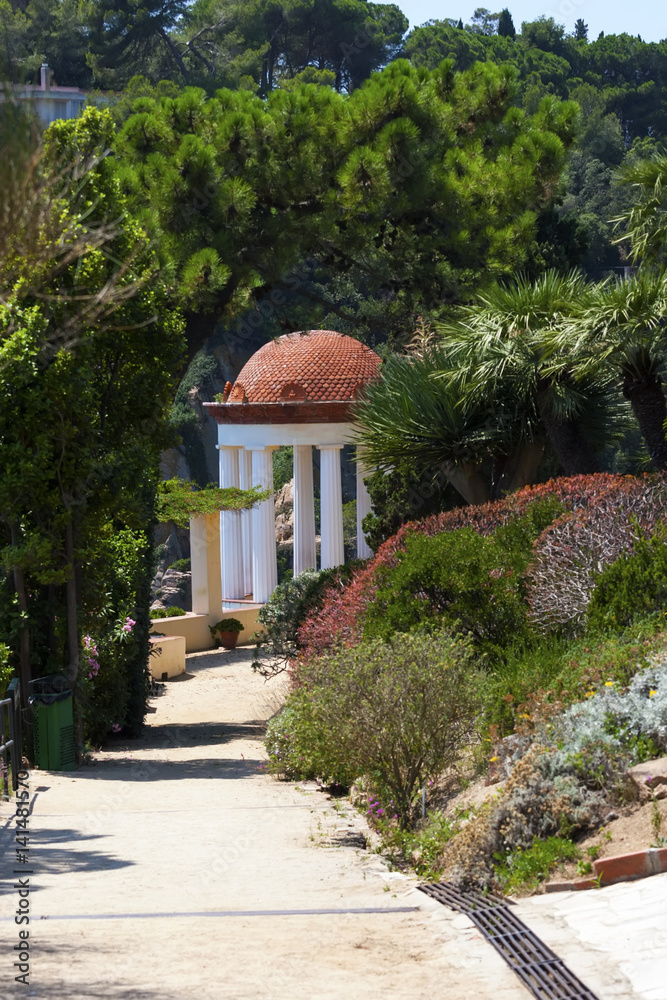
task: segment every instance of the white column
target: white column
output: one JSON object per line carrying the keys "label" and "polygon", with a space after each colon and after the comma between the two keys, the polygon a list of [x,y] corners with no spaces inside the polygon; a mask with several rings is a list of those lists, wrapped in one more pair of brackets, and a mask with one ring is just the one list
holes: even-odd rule
{"label": "white column", "polygon": [[220,619],[222,604],[220,548],[220,520],[217,513],[202,515],[190,518],[190,538],[192,589],[192,612],[210,616],[209,624],[213,624]]}
{"label": "white column", "polygon": [[205,514],[190,518],[190,549],[192,600],[192,611],[197,614],[209,614],[208,561],[207,530],[207,522]]}
{"label": "white column", "polygon": [[321,532],[321,569],[330,568],[344,564],[343,520],[342,515],[342,487],[340,454],[343,444],[318,445],[321,454],[320,463]]}
{"label": "white column", "polygon": [[316,542],[314,508],[313,467],[312,445],[294,445],[294,552],[293,571],[294,577],[307,570],[316,568]]}
{"label": "white column", "polygon": [[357,533],[357,559],[367,559],[371,557],[373,553],[364,536],[362,526],[362,520],[367,514],[371,512],[371,505],[369,493],[364,483],[364,478],[369,476],[368,470],[361,461],[357,461],[356,480],[356,511]]}
{"label": "white column", "polygon": [[[277,585],[277,564],[275,526],[274,499],[272,495],[268,500],[252,509],[252,554],[253,576],[253,598],[256,603],[265,603]],[[273,490],[273,468],[272,453],[274,449],[270,447],[254,447],[250,449],[252,454],[252,484],[265,489]]]}
{"label": "white column", "polygon": [[[243,566],[242,559],[242,532],[241,511],[220,511],[221,575],[223,606],[226,600],[240,599],[244,596]],[[239,488],[239,448],[219,445],[220,488]]]}
{"label": "white column", "polygon": [[[242,527],[243,577],[244,593],[248,595],[252,594],[253,587],[252,568],[252,510],[242,510],[241,515]],[[240,472],[240,489],[245,490],[251,489],[255,485],[252,481],[252,453],[243,447],[239,452]]]}

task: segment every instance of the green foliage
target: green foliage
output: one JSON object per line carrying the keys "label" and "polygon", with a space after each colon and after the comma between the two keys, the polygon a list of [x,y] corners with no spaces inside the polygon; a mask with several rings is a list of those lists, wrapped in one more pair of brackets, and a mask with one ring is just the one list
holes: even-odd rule
{"label": "green foliage", "polygon": [[150,617],[152,620],[172,617],[183,616],[187,614],[185,610],[177,606],[172,606],[165,608],[153,608],[150,612]]}
{"label": "green foliage", "polygon": [[172,563],[168,568],[175,570],[179,572],[189,572],[191,569],[191,559],[180,559]]}
{"label": "green foliage", "polygon": [[237,488],[220,488],[212,484],[200,490],[193,482],[173,478],[159,483],[156,504],[156,516],[159,521],[172,521],[183,527],[188,527],[190,517],[215,513],[221,510],[236,510],[249,509],[266,499],[269,493],[258,488],[243,491]]}
{"label": "green foliage", "polygon": [[500,863],[496,866],[496,877],[503,891],[509,895],[519,892],[528,892],[536,890],[542,882],[547,880],[553,871],[564,862],[578,860],[581,856],[581,851],[572,841],[559,836],[551,836],[544,840],[535,840],[529,848],[523,850],[519,847],[515,851],[504,856],[500,855],[498,859]]}
{"label": "green foliage", "polygon": [[502,734],[512,733],[515,728],[536,723],[543,717],[549,717],[560,706],[565,707],[584,700],[589,693],[610,682],[619,687],[625,687],[637,672],[648,665],[650,659],[664,648],[667,619],[663,612],[637,621],[619,634],[589,634],[582,638],[568,641],[552,637],[509,648],[497,663],[486,689],[486,709],[488,722]]}
{"label": "green foliage", "polygon": [[[246,91],[220,91],[208,101],[204,92],[191,87],[174,100],[137,101],[136,114],[127,120],[114,147],[137,212],[167,254],[177,287],[186,298],[190,314],[210,310],[215,317],[239,316],[248,307],[279,314],[292,301],[308,303],[311,326],[328,314],[372,330],[372,336],[402,335],[415,318],[465,297],[490,275],[505,275],[525,263],[537,206],[550,198],[576,131],[577,107],[546,98],[531,117],[512,106],[513,74],[487,65],[457,76],[447,64],[434,71],[417,70],[399,59],[345,98],[326,87],[306,85],[293,91],[276,89],[265,100]],[[210,331],[210,324],[192,319],[189,329],[193,353]],[[241,340],[248,336],[242,319],[236,325]],[[387,299],[385,288],[397,289]]]}
{"label": "green foliage", "polygon": [[640,538],[635,544],[632,554],[624,554],[612,564],[604,568],[598,577],[589,602],[587,615],[589,628],[593,630],[611,630],[616,632],[624,630],[636,620],[655,612],[667,614],[667,536],[664,529],[660,529],[652,538]]}
{"label": "green foliage", "polygon": [[[151,554],[147,539],[152,530],[160,451],[170,442],[165,419],[183,349],[182,322],[160,278],[157,259],[140,227],[128,212],[108,151],[114,128],[108,113],[89,108],[75,120],[54,122],[42,139],[33,135],[4,162],[8,183],[2,185],[3,218],[13,219],[13,235],[0,241],[0,460],[4,472],[0,489],[0,561],[10,580],[1,592],[0,629],[20,670],[23,690],[30,675],[64,671],[75,690],[77,714],[97,739],[114,712],[113,723],[137,733],[146,705]],[[90,679],[93,686],[114,688],[97,720],[86,708],[96,700],[80,690],[81,636],[85,630],[104,654],[99,678]],[[123,656],[113,653],[118,623],[130,617],[135,622],[131,642],[124,641]],[[40,400],[48,399],[51,417],[45,428]]]}
{"label": "green foliage", "polygon": [[230,617],[222,619],[213,625],[209,626],[210,633],[215,638],[216,633],[225,631],[232,632],[239,632],[243,631],[245,627],[237,618]]}
{"label": "green foliage", "polygon": [[273,453],[273,486],[276,493],[293,478],[293,446],[282,446]]}
{"label": "green foliage", "polygon": [[374,796],[369,794],[367,801],[366,817],[368,822],[381,838],[383,855],[400,864],[410,863],[420,878],[435,882],[440,879],[442,853],[446,846],[459,831],[462,822],[468,819],[470,810],[457,810],[454,816],[448,817],[438,810],[431,811],[414,829],[407,829],[398,825],[391,807]]}
{"label": "green foliage", "polygon": [[265,605],[259,610],[258,621],[263,627],[251,667],[267,679],[287,669],[296,656],[300,647],[298,633],[299,627],[308,614],[320,605],[326,589],[334,582],[343,582],[351,574],[353,566],[349,566],[319,571],[305,571],[295,578],[287,579],[276,588]]}
{"label": "green foliage", "polygon": [[527,610],[522,598],[521,574],[529,559],[532,541],[539,533],[544,518],[553,518],[558,505],[546,502],[542,511],[536,504],[534,519],[527,517],[509,525],[498,528],[492,536],[484,537],[472,528],[463,528],[431,537],[415,534],[408,536],[404,551],[397,554],[396,565],[386,568],[378,577],[378,589],[364,619],[364,637],[388,637],[394,632],[404,632],[438,623],[470,637],[476,649],[491,655],[494,660],[504,648],[528,635]]}
{"label": "green foliage", "polygon": [[10,659],[11,650],[9,646],[4,643],[0,643],[0,698],[4,698],[8,685],[14,673],[13,667],[11,666]]}
{"label": "green foliage", "polygon": [[[311,747],[307,765],[322,778],[348,784],[353,777],[367,776],[393,806],[399,823],[406,828],[412,820],[415,794],[425,780],[455,762],[473,737],[479,705],[479,676],[472,663],[469,646],[443,633],[432,635],[395,635],[389,643],[376,640],[298,665],[297,689],[287,702],[297,734],[296,748]],[[290,768],[296,768],[299,753],[290,756]],[[275,766],[281,764],[274,753]]]}

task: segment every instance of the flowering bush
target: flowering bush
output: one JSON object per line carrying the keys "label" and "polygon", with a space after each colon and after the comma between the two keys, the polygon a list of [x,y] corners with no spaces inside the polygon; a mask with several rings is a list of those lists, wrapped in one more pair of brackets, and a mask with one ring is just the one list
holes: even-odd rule
{"label": "flowering bush", "polygon": [[574,770],[587,780],[604,785],[619,771],[644,760],[659,756],[667,750],[667,662],[662,658],[634,676],[625,691],[612,681],[607,681],[596,691],[591,689],[586,700],[570,707],[551,723],[547,731],[550,742],[557,748],[551,758],[550,769],[553,774]]}
{"label": "flowering bush", "polygon": [[110,731],[119,732],[122,728],[117,719],[124,719],[129,703],[130,695],[125,674],[126,659],[131,652],[133,630],[137,622],[128,615],[121,617],[98,641],[88,634],[82,637],[81,660],[77,696],[77,701],[83,720],[85,737],[93,743],[101,743]]}

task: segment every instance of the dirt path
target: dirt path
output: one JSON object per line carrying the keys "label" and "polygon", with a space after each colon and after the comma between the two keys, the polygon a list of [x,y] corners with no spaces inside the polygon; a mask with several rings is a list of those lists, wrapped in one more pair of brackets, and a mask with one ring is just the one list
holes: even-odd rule
{"label": "dirt path", "polygon": [[[189,656],[187,678],[167,685],[164,695],[155,699],[143,739],[113,746],[71,775],[33,771],[30,776],[32,852],[31,968],[29,988],[14,983],[11,950],[19,937],[13,919],[17,894],[12,888],[14,826],[8,804],[0,807],[4,892],[0,909],[0,997],[28,996],[52,1000],[179,1000],[191,996],[201,1000],[300,1000],[366,997],[370,1000],[527,1000],[528,993],[470,923],[421,894],[411,879],[389,872],[378,856],[360,847],[364,820],[346,804],[334,803],[314,786],[277,782],[265,773],[261,730],[279,702],[279,686],[267,686],[251,672],[248,651]],[[636,997],[625,976],[612,970],[607,974],[615,989],[599,996]]]}

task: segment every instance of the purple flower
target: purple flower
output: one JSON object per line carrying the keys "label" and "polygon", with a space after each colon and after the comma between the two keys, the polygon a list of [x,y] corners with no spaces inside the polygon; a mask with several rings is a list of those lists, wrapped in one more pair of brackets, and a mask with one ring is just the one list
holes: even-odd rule
{"label": "purple flower", "polygon": [[384,815],[384,809],[380,808],[377,813],[378,816]]}
{"label": "purple flower", "polygon": [[113,723],[111,727],[112,731],[118,733],[116,732],[120,732],[121,728],[121,726],[117,723]]}

